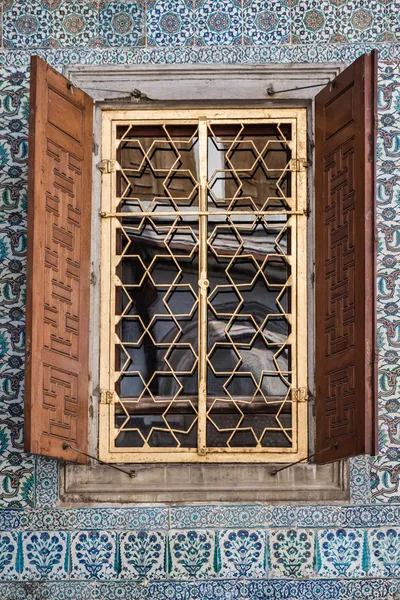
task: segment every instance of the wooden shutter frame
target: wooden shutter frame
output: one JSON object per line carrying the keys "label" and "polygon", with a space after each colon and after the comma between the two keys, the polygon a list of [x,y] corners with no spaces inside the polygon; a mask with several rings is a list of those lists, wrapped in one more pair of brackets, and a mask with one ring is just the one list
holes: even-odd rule
{"label": "wooden shutter frame", "polygon": [[[376,339],[376,234],[375,211],[376,178],[375,167],[377,128],[377,52],[373,51],[370,55],[363,55],[339,75],[332,84],[323,89],[316,97],[315,104],[316,133],[315,140],[315,169],[316,201],[315,236],[316,276],[315,280],[316,324],[316,440],[317,463],[324,463],[360,454],[374,454],[377,450],[377,362]],[[355,226],[356,237],[354,267],[357,273],[353,283],[361,286],[355,290],[354,345],[354,431],[347,434],[327,435],[327,428],[333,434],[333,429],[327,426],[331,411],[326,402],[327,383],[323,381],[327,374],[329,357],[324,354],[328,343],[324,322],[327,283],[324,279],[324,214],[326,202],[319,202],[324,196],[324,146],[329,143],[329,136],[325,138],[326,118],[324,108],[352,86],[354,91],[353,116],[357,113],[358,119],[354,134],[355,185],[363,186],[363,192],[355,192],[354,213],[357,218],[363,217],[362,230],[364,238],[362,248],[358,234],[361,226]],[[347,125],[343,124],[330,138],[345,130]]]}
{"label": "wooden shutter frame", "polygon": [[[88,438],[89,356],[90,252],[93,110],[93,100],[37,56],[31,56],[28,176],[27,279],[25,379],[25,400],[24,439],[25,451],[81,463],[86,463],[86,458],[80,454],[63,448],[63,442],[70,442],[84,452],[87,452]],[[58,95],[77,109],[82,111],[81,137],[75,140],[71,136],[71,146],[83,148],[81,160],[70,153],[73,159],[82,161],[81,179],[83,183],[79,226],[80,230],[80,262],[75,267],[79,279],[78,362],[79,366],[76,371],[77,390],[76,407],[76,420],[77,428],[76,439],[57,437],[44,431],[46,417],[43,406],[44,393],[43,386],[43,354],[50,351],[43,348],[44,308],[45,238],[46,233],[42,219],[46,217],[46,200],[49,192],[46,188],[46,175],[51,167],[51,162],[46,154],[47,130],[54,128],[54,137],[62,147],[63,130],[49,123],[49,89]],[[71,357],[64,357],[66,376],[70,368]],[[63,356],[57,356],[57,367],[62,371]],[[63,406],[56,409],[63,411]]]}

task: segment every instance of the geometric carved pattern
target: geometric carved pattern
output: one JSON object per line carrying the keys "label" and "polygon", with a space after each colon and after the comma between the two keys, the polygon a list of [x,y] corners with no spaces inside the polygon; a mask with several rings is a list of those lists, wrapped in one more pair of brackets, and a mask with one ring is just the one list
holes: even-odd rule
{"label": "geometric carved pattern", "polygon": [[27,359],[25,405],[25,447],[30,452],[84,462],[81,455],[62,448],[66,440],[85,452],[87,446],[88,398],[88,363],[90,279],[90,222],[92,126],[92,100],[80,90],[71,87],[66,79],[37,57],[33,57],[31,76],[31,107],[29,167],[28,257],[27,308]]}
{"label": "geometric carved pattern", "polygon": [[374,53],[359,58],[316,96],[316,376],[317,461],[321,463],[373,451],[375,436],[374,414],[376,410],[374,353],[375,335],[374,324],[375,296],[374,265],[375,259],[374,232],[374,116],[376,108],[376,57]]}

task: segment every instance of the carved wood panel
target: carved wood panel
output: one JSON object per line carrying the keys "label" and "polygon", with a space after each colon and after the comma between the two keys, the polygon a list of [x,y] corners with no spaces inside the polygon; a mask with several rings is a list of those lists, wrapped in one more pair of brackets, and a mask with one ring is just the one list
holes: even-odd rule
{"label": "carved wood panel", "polygon": [[86,452],[87,446],[88,404],[88,361],[90,281],[90,224],[92,121],[92,99],[81,91],[69,85],[67,80],[37,57],[33,57],[31,75],[31,107],[29,165],[27,340],[27,358],[25,404],[25,445],[26,451],[83,462],[81,455],[62,449],[63,442],[68,442]]}
{"label": "carved wood panel", "polygon": [[320,463],[366,452],[373,452],[375,436],[374,416],[376,401],[375,387],[376,383],[374,360],[375,320],[374,242],[375,234],[374,211],[374,163],[376,92],[376,55],[364,55],[336,78],[332,86],[327,86],[316,97],[316,295],[316,383],[317,445],[317,459]]}

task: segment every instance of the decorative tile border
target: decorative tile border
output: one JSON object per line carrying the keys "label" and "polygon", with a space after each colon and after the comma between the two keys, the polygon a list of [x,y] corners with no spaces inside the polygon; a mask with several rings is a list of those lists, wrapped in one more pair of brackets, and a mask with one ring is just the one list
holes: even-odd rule
{"label": "decorative tile border", "polygon": [[31,530],[0,534],[0,581],[90,581],[136,581],[146,588],[150,582],[165,580],[172,582],[201,581],[205,579],[217,580],[222,584],[229,581],[254,582],[261,580],[304,581],[323,579],[329,580],[379,577],[390,582],[400,578],[400,528],[371,529],[284,529],[172,530],[168,532],[139,530],[122,531],[95,529],[81,531]]}

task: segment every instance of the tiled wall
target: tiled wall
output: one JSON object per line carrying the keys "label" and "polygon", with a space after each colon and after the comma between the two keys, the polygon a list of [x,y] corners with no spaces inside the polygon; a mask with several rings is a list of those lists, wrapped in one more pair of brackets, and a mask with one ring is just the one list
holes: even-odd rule
{"label": "tiled wall", "polygon": [[[400,44],[400,0],[160,0],[156,1],[0,0],[0,242],[0,582],[0,597],[8,600],[71,599],[101,598],[105,600],[143,598],[158,600],[285,598],[336,599],[391,598],[400,591],[400,378],[400,321],[398,309],[400,290]],[[371,460],[361,457],[351,462],[351,501],[349,506],[254,505],[56,509],[57,505],[57,461],[23,455],[23,381],[27,182],[27,130],[30,53],[39,53],[58,69],[65,64],[199,63],[216,62],[245,63],[334,61],[350,62],[375,46],[380,50],[379,117],[377,172],[379,404],[379,456]]]}

